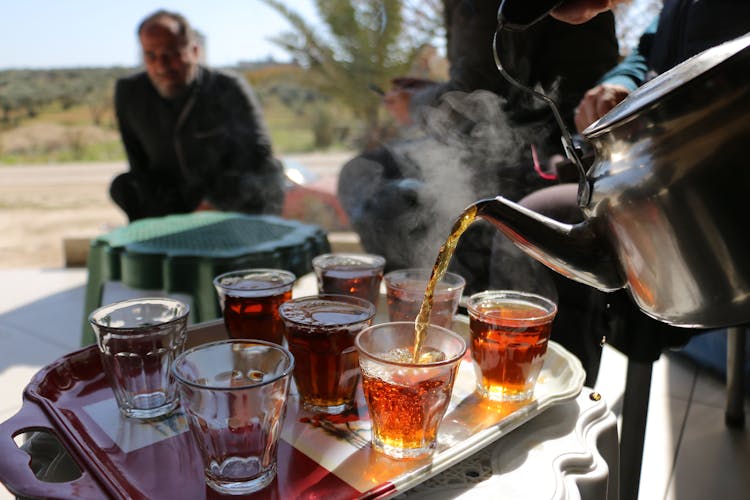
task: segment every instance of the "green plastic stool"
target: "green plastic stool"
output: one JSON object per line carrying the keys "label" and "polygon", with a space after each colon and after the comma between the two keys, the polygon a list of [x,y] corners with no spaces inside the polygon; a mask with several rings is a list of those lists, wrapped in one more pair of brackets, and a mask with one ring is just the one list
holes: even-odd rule
{"label": "green plastic stool", "polygon": [[82,346],[94,343],[95,337],[88,322],[88,315],[101,305],[105,282],[119,281],[132,288],[187,294],[192,298],[190,321],[196,323],[220,317],[221,312],[212,281],[218,275],[228,271],[246,268],[273,268],[289,270],[299,277],[313,270],[311,261],[314,256],[331,251],[327,236],[320,227],[272,216],[256,216],[234,213],[209,211],[140,220],[100,236],[92,241],[88,258],[88,275],[82,333]]}

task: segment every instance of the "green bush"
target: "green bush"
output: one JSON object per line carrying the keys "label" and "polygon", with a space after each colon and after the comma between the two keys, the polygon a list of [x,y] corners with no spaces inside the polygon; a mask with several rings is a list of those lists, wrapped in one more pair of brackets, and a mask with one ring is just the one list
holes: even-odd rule
{"label": "green bush", "polygon": [[332,146],[334,142],[336,129],[333,117],[330,111],[326,108],[322,106],[316,106],[312,112],[312,122],[311,124],[314,136],[314,144],[316,149],[326,149]]}
{"label": "green bush", "polygon": [[51,150],[46,150],[34,149],[22,152],[14,153],[0,154],[0,164],[8,165],[23,164],[53,163],[76,162],[117,161],[125,158],[124,148],[119,140],[86,145],[81,145],[79,147]]}

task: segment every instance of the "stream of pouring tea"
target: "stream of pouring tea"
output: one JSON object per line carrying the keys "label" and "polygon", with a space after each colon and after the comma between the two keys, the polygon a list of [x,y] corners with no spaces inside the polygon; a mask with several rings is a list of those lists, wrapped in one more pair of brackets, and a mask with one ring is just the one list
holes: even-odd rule
{"label": "stream of pouring tea", "polygon": [[[415,341],[412,356],[412,363],[418,363],[419,357],[432,308],[433,298],[437,282],[444,276],[459,239],[461,235],[476,218],[478,211],[478,204],[473,204],[468,207],[455,222],[451,232],[445,243],[441,246],[430,277],[415,325]],[[501,75],[513,85],[541,98],[549,103],[565,135],[567,131],[554,103],[550,98],[524,86],[511,77],[502,67],[497,46],[499,36],[503,28],[504,22],[500,21],[493,39],[492,48],[497,68]]]}
{"label": "stream of pouring tea", "polygon": [[[477,204],[467,207],[454,224],[450,235],[441,247],[435,262],[415,324],[415,340],[412,355],[412,363],[418,363],[420,353],[429,321],[430,314],[432,309],[434,292],[438,281],[444,276],[459,239],[462,234],[475,219],[478,211]],[[499,71],[505,76],[504,72],[500,63],[496,45],[499,34],[503,27],[503,23],[499,23],[493,41],[492,49],[495,55],[495,61]]]}
{"label": "stream of pouring tea", "polygon": [[422,346],[429,321],[430,314],[432,309],[434,292],[437,284],[444,275],[461,235],[475,219],[477,215],[477,205],[473,204],[466,208],[459,218],[455,221],[450,234],[445,243],[441,246],[437,257],[432,269],[431,275],[426,288],[424,298],[417,317],[415,325],[415,341],[412,356],[412,363],[418,363]]}

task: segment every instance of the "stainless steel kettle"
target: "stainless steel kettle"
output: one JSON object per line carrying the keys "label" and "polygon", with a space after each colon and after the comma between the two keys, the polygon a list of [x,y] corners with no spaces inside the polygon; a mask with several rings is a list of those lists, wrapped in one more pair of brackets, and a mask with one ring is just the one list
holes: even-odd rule
{"label": "stainless steel kettle", "polygon": [[502,197],[476,202],[478,215],[488,220],[528,254],[563,275],[605,291],[627,287],[641,311],[666,323],[689,327],[720,327],[750,323],[750,111],[750,33],[694,56],[636,90],[609,113],[584,131],[585,138],[594,146],[595,162],[580,180],[579,201],[586,220],[576,225],[563,224],[535,213]]}

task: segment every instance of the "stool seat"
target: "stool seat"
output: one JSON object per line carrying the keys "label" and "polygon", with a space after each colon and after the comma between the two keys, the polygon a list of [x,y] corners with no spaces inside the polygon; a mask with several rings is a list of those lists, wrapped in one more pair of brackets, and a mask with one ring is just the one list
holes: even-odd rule
{"label": "stool seat", "polygon": [[268,215],[250,215],[228,212],[204,211],[139,220],[100,236],[92,241],[87,264],[88,272],[82,338],[82,345],[93,343],[95,338],[88,322],[88,315],[101,305],[104,284],[109,281],[119,281],[132,288],[187,294],[192,297],[191,322],[201,322],[220,317],[221,312],[212,282],[215,276],[231,270],[247,268],[273,268],[289,270],[298,276],[311,272],[313,256],[331,251],[327,236],[320,227]]}

